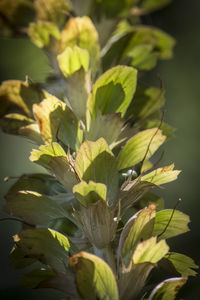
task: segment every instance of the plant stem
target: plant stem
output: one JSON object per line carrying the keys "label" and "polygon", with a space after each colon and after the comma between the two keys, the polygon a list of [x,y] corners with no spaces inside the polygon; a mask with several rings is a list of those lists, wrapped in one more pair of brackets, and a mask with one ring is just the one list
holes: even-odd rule
{"label": "plant stem", "polygon": [[107,246],[107,247],[100,249],[96,247],[93,245],[95,255],[96,255],[101,258],[108,263],[112,270],[113,270],[114,274],[116,274],[116,265],[115,258],[113,252],[113,251],[110,245]]}

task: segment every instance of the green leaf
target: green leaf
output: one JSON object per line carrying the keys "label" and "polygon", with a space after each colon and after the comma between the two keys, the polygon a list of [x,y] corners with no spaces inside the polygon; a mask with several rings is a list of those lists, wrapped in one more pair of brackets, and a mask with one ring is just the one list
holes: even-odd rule
{"label": "green leaf", "polygon": [[49,280],[55,277],[56,274],[50,270],[44,269],[35,269],[30,272],[25,274],[21,279],[21,282],[24,287],[31,288],[38,288],[41,283],[41,282]]}
{"label": "green leaf", "polygon": [[81,252],[74,255],[69,259],[69,263],[72,268],[76,271],[77,275],[76,279],[77,287],[81,296],[85,299],[92,300],[96,300],[97,298],[101,300],[114,300],[112,299],[118,300],[119,298],[117,284],[114,275],[109,267],[103,260],[96,256],[85,252]]}
{"label": "green leaf", "polygon": [[145,240],[151,237],[153,230],[155,217],[156,213],[155,206],[154,204],[150,204],[149,206],[141,210],[131,217],[125,225],[120,236],[118,252],[118,258],[122,255],[123,257],[127,255],[128,254],[132,256],[132,252],[133,252],[136,245],[140,240]]}
{"label": "green leaf", "polygon": [[[134,97],[134,101],[131,102],[131,104],[128,109],[126,115],[126,117],[133,116],[134,120],[136,120],[136,122],[140,122],[145,119],[152,115],[154,113],[164,105],[164,91],[154,87],[145,88],[140,86],[138,86]],[[150,127],[159,127],[158,125]]]}
{"label": "green leaf", "polygon": [[150,295],[149,300],[169,300],[167,299],[173,300],[175,299],[178,292],[181,287],[186,283],[187,279],[188,278],[184,278],[178,277],[176,278],[172,278],[165,280],[155,287],[151,294]]}
{"label": "green leaf", "polygon": [[58,40],[60,39],[60,33],[58,27],[53,23],[45,21],[39,21],[36,23],[32,23],[29,25],[29,29],[28,33],[30,38],[34,44],[38,46],[40,48],[46,47],[50,45],[51,39],[53,37]]}
{"label": "green leaf", "polygon": [[160,123],[162,122],[159,120],[150,120],[152,121],[148,121],[145,125],[143,129],[148,129],[156,127],[159,127],[162,131],[164,135],[168,138],[174,137],[173,136],[173,132],[176,130],[168,124],[164,122]]}
{"label": "green leaf", "polygon": [[160,263],[160,266],[168,271],[172,271],[173,272],[175,268],[175,271],[180,275],[184,277],[193,276],[194,276],[198,273],[192,269],[194,268],[195,269],[200,268],[194,263],[193,259],[185,255],[178,253],[171,252],[167,254]]}
{"label": "green leaf", "polygon": [[169,4],[169,3],[173,1],[171,0],[158,0],[160,1],[156,0],[142,0],[140,3],[139,7],[147,13],[150,13],[156,10],[160,9],[165,6]]}
{"label": "green leaf", "polygon": [[78,46],[79,48],[88,50],[90,59],[90,67],[94,67],[94,65],[98,62],[99,58],[99,51],[98,34],[95,27],[92,22],[90,18],[86,16],[85,16],[81,18],[80,17],[74,18],[71,17],[64,28],[61,33],[61,37],[59,49],[59,53],[63,52],[67,46],[73,48],[74,46]]}
{"label": "green leaf", "polygon": [[145,284],[147,278],[149,274],[154,266],[152,263],[138,263],[140,264],[133,265],[131,269],[132,270],[127,271],[127,270],[123,273],[119,279],[119,286],[120,300],[131,300],[136,299],[138,295],[142,289]]}
{"label": "green leaf", "polygon": [[70,159],[71,159],[69,155],[67,156],[65,152],[61,146],[57,143],[52,143],[52,144],[44,146],[40,146],[38,150],[33,150],[31,153],[30,160],[44,167],[51,172],[53,172],[58,180],[59,181],[60,181],[67,190],[68,191],[72,191],[73,185],[77,184],[77,180],[76,175],[71,164]]}
{"label": "green leaf", "polygon": [[165,240],[162,240],[157,243],[156,238],[157,237],[151,237],[151,238],[140,243],[138,245],[132,257],[132,260],[134,264],[138,264],[146,262],[155,263],[156,263],[159,261],[168,253],[169,249],[168,245],[166,244]]}
{"label": "green leaf", "polygon": [[164,208],[164,199],[159,196],[149,192],[147,193],[140,199],[139,206],[140,208],[144,208],[146,206],[151,203],[155,203],[156,205],[156,210],[163,210]]}
{"label": "green leaf", "polygon": [[66,19],[66,14],[68,14],[71,9],[71,6],[68,0],[56,0],[58,1],[50,0],[35,0],[34,3],[36,11],[36,16],[37,20],[49,21],[58,25],[58,26],[62,26]]}
{"label": "green leaf", "polygon": [[65,77],[71,76],[74,73],[82,68],[83,68],[85,72],[87,72],[89,67],[89,54],[87,50],[79,48],[80,47],[75,46],[74,48],[68,47],[66,47],[64,51],[60,54],[57,57],[60,69]]}
{"label": "green leaf", "polygon": [[90,204],[98,202],[100,200],[106,201],[106,187],[105,185],[101,183],[97,183],[93,181],[89,181],[89,183],[84,182],[86,181],[81,181],[81,182],[73,187],[73,192],[78,201],[85,207],[87,207],[89,203]]}
{"label": "green leaf", "polygon": [[92,93],[88,101],[88,107],[90,112],[94,119],[95,119],[99,110],[103,114],[120,112],[123,117],[133,97],[136,87],[137,74],[137,70],[133,68],[124,66],[117,66],[112,68],[99,77],[93,86]]}
{"label": "green leaf", "polygon": [[20,191],[17,193],[9,193],[6,197],[6,203],[4,206],[4,210],[10,214],[19,217],[30,224],[37,225],[42,225],[46,226],[55,219],[59,218],[66,217],[66,213],[62,207],[54,200],[53,200],[48,197],[43,195],[36,192],[26,191]]}
{"label": "green leaf", "polygon": [[23,113],[29,117],[33,116],[32,115],[32,105],[35,103],[39,103],[47,94],[49,94],[44,91],[39,89],[35,84],[16,80],[8,80],[10,81],[5,81],[1,84],[0,89],[0,101],[3,102],[5,101],[9,103],[9,106],[16,106],[21,109]]}
{"label": "green leaf", "polygon": [[61,101],[55,97],[51,96],[51,97],[45,99],[39,104],[35,104],[33,107],[33,111],[34,115],[39,127],[42,137],[45,143],[55,142],[58,140],[62,141],[64,144],[74,150],[78,149],[81,143],[82,139],[82,132],[80,128],[80,125],[76,117],[72,111]]}
{"label": "green leaf", "polygon": [[120,152],[118,156],[118,168],[119,170],[134,166],[145,158],[146,159],[150,158],[163,143],[164,142],[166,138],[158,128],[152,128],[154,129],[150,129],[142,131],[137,134],[131,139],[127,142]]}
{"label": "green leaf", "polygon": [[63,235],[51,229],[43,228],[37,228],[35,229],[30,229],[22,231],[17,235],[14,236],[14,240],[18,247],[22,249],[23,252],[25,252],[27,256],[32,257],[37,259],[41,262],[50,266],[53,271],[57,272],[61,272],[65,273],[66,266],[68,261],[68,254],[70,246],[68,239]]}
{"label": "green leaf", "polygon": [[11,261],[10,265],[15,268],[18,269],[22,269],[26,267],[31,265],[36,262],[36,260],[35,258],[27,257],[27,255],[23,252],[21,248],[20,248],[15,245],[12,249],[9,255],[9,258]]}
{"label": "green leaf", "polygon": [[75,161],[75,165],[74,165],[76,172],[81,180],[88,182],[92,180],[96,182],[105,184],[107,187],[107,195],[106,197],[111,205],[116,201],[118,190],[118,185],[119,175],[116,168],[116,160],[113,154],[109,148],[106,142],[102,137],[95,142],[85,141],[81,146],[77,154]]}
{"label": "green leaf", "polygon": [[190,221],[190,217],[185,214],[177,210],[169,209],[165,210],[163,210],[156,213],[154,228],[153,234],[154,236],[158,236],[159,239],[165,239],[179,235],[188,231],[189,231],[188,224]]}
{"label": "green leaf", "polygon": [[141,181],[145,181],[150,182],[156,185],[160,185],[176,180],[181,171],[177,170],[173,170],[174,168],[174,164],[160,168],[157,169],[141,177]]}
{"label": "green leaf", "polygon": [[121,118],[119,113],[117,114],[109,114],[103,115],[100,113],[98,113],[95,120],[92,117],[90,127],[86,133],[85,134],[87,140],[94,141],[101,137],[105,139],[111,149],[116,145],[117,145],[117,140],[121,132],[124,123]]}

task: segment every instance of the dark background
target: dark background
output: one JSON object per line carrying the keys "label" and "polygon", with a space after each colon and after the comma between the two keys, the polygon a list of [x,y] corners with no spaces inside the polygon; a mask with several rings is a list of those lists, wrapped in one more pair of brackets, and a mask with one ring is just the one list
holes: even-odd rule
{"label": "dark background", "polygon": [[[165,153],[162,165],[174,162],[177,169],[183,170],[178,180],[167,185],[162,194],[167,208],[173,208],[178,199],[183,199],[178,209],[190,215],[191,221],[189,233],[168,241],[173,250],[191,256],[199,266],[200,262],[200,237],[199,228],[200,216],[199,181],[200,155],[199,151],[200,141],[199,127],[200,101],[200,61],[200,1],[174,0],[171,5],[147,18],[146,22],[165,30],[176,38],[177,43],[173,60],[160,62],[154,74],[159,73],[163,81],[167,97],[165,120],[176,128],[175,137],[168,142],[165,147]],[[35,81],[43,81],[49,69],[46,58],[42,52],[27,40],[19,39],[0,39],[0,81],[10,79],[17,79],[24,80],[27,74]],[[21,273],[9,266],[8,254],[12,246],[12,236],[19,231],[19,223],[9,222],[0,222],[0,299],[27,299],[36,300],[43,298],[49,300],[63,298],[55,292],[30,290],[21,288],[19,284]],[[29,173],[39,171],[39,167],[31,163],[28,158],[33,145],[21,138],[0,133],[0,205],[3,206],[3,197],[12,181],[7,183],[3,182],[4,176],[18,176],[23,173]],[[191,279],[183,289],[181,294],[182,298],[189,300],[200,300],[200,283],[199,276]],[[5,217],[4,213],[0,211],[0,217]],[[159,83],[155,75],[155,82]]]}

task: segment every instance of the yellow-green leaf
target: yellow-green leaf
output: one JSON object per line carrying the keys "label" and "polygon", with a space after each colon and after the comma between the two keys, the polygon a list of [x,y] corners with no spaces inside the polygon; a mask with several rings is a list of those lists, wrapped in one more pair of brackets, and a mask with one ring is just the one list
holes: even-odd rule
{"label": "yellow-green leaf", "polygon": [[94,255],[85,252],[81,252],[74,255],[69,259],[69,263],[72,268],[76,271],[77,275],[76,279],[77,287],[82,298],[84,299],[93,300],[99,299],[100,300],[119,300],[118,289],[117,284],[113,273],[109,266],[101,259]]}
{"label": "yellow-green leaf", "polygon": [[157,10],[167,5],[171,2],[173,1],[171,0],[144,0],[140,1],[139,7],[147,13],[150,13],[154,11],[155,10]]}
{"label": "yellow-green leaf", "polygon": [[124,66],[117,66],[112,68],[99,77],[93,86],[92,92],[88,101],[88,107],[89,111],[94,119],[95,119],[99,110],[103,114],[120,112],[123,117],[133,97],[136,88],[137,74],[137,70],[133,68]]}
{"label": "yellow-green leaf", "polygon": [[81,146],[77,154],[74,167],[80,179],[88,182],[91,180],[96,182],[105,184],[107,187],[107,198],[110,204],[113,204],[116,200],[118,189],[118,182],[119,176],[116,167],[116,160],[114,156],[106,142],[102,137],[95,142],[85,141]]}
{"label": "yellow-green leaf", "polygon": [[49,46],[52,37],[53,37],[58,40],[59,40],[60,36],[60,33],[58,27],[53,23],[45,21],[39,21],[36,23],[31,23],[29,26],[29,30],[28,32],[29,36],[34,44],[35,44],[40,48],[41,48]]}
{"label": "yellow-green leaf", "polygon": [[187,278],[182,277],[178,277],[176,278],[172,278],[165,280],[155,287],[151,294],[150,295],[149,300],[174,300],[180,288],[186,283],[187,279]]}
{"label": "yellow-green leaf", "polygon": [[97,183],[93,181],[89,181],[89,183],[84,182],[86,181],[81,181],[81,182],[73,187],[73,192],[78,201],[84,206],[87,207],[89,203],[90,204],[98,202],[100,200],[106,201],[106,187],[105,185],[101,183]]}
{"label": "yellow-green leaf", "polygon": [[68,255],[70,244],[67,238],[63,235],[51,229],[43,228],[38,228],[34,229],[30,229],[21,231],[20,233],[14,236],[14,240],[18,247],[22,249],[26,254],[27,256],[32,257],[37,259],[43,263],[50,266],[53,271],[65,273],[65,270],[68,263]]}
{"label": "yellow-green leaf", "polygon": [[165,239],[179,235],[188,231],[189,231],[188,224],[190,220],[189,216],[177,210],[169,209],[165,210],[163,210],[156,213],[154,228],[153,234],[154,236],[158,236],[159,239]]}
{"label": "yellow-green leaf", "polygon": [[87,50],[79,48],[80,47],[74,46],[76,47],[68,47],[60,54],[57,57],[60,69],[65,77],[71,76],[74,73],[83,68],[86,73],[88,71],[89,63],[89,54]]}
{"label": "yellow-green leaf", "polygon": [[144,263],[145,262],[156,263],[159,261],[168,253],[169,249],[168,245],[166,244],[165,240],[162,240],[158,242],[157,241],[156,237],[153,237],[140,243],[138,245],[132,257],[132,260],[134,264]]}
{"label": "yellow-green leaf", "polygon": [[156,185],[160,185],[176,180],[181,171],[177,170],[173,170],[174,168],[174,164],[160,168],[157,169],[141,177],[141,181],[145,181],[150,182]]}
{"label": "yellow-green leaf", "polygon": [[6,203],[4,206],[4,210],[10,214],[19,217],[25,221],[30,224],[37,225],[43,225],[47,226],[49,223],[55,219],[65,217],[67,216],[65,211],[63,209],[56,201],[46,196],[36,192],[26,191],[20,191],[16,193],[9,193],[6,197]]}
{"label": "yellow-green leaf", "polygon": [[127,142],[120,152],[118,156],[118,168],[119,170],[134,166],[145,158],[146,159],[150,158],[156,151],[164,142],[166,138],[162,133],[162,131],[157,128],[152,128],[154,129],[150,129],[142,131],[137,134],[131,139]]}
{"label": "yellow-green leaf", "polygon": [[60,53],[64,51],[66,47],[72,47],[77,46],[80,48],[88,50],[90,59],[90,67],[93,67],[97,62],[99,58],[99,51],[98,34],[95,27],[89,17],[85,16],[83,17],[70,18],[65,27],[62,31],[61,33],[61,37],[59,51]]}

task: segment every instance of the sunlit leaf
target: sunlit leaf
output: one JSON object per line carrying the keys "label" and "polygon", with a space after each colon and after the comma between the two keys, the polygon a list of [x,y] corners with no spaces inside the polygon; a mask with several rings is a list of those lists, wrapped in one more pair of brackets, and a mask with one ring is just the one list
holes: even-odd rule
{"label": "sunlit leaf", "polygon": [[79,48],[79,47],[76,46],[72,48],[71,47],[67,47],[62,53],[58,55],[57,59],[58,59],[59,66],[64,76],[67,77],[71,75],[82,68],[83,68],[86,73],[88,71],[89,63],[89,54],[87,50]]}
{"label": "sunlit leaf", "polygon": [[58,26],[62,26],[64,22],[66,19],[66,14],[71,10],[71,6],[68,0],[56,0],[58,1],[50,0],[35,0],[34,3],[36,11],[36,16],[37,20],[49,21],[54,23],[58,25]]}
{"label": "sunlit leaf", "polygon": [[106,187],[105,185],[101,183],[97,183],[92,181],[89,181],[89,183],[84,182],[86,181],[81,181],[79,184],[74,186],[73,188],[73,192],[75,195],[77,199],[82,205],[86,207],[90,204],[98,202],[100,200],[106,201]]}
{"label": "sunlit leaf", "polygon": [[54,141],[60,140],[67,146],[74,150],[79,148],[82,138],[82,133],[80,129],[80,125],[76,117],[70,109],[66,106],[67,105],[55,97],[50,97],[45,99],[39,104],[35,104],[33,107],[33,111],[34,115],[39,127],[43,140],[47,143],[56,142]]}
{"label": "sunlit leaf", "polygon": [[14,240],[18,247],[19,247],[30,257],[36,258],[43,263],[49,265],[53,271],[65,273],[65,270],[68,263],[68,254],[70,246],[68,239],[63,235],[51,229],[43,228],[39,228],[35,229],[30,229],[22,231],[17,235],[14,236]]}
{"label": "sunlit leaf", "polygon": [[85,299],[92,300],[96,300],[97,298],[101,300],[107,299],[108,300],[114,300],[112,299],[118,300],[119,298],[117,284],[114,275],[109,267],[103,260],[96,256],[85,252],[81,252],[74,255],[69,259],[69,263],[72,268],[76,271],[77,275],[76,279],[77,287],[81,296]]}
{"label": "sunlit leaf", "polygon": [[34,103],[38,103],[43,100],[45,96],[47,93],[42,90],[39,89],[36,85],[21,81],[17,80],[9,80],[3,82],[0,87],[0,101],[5,101],[9,103],[9,106],[16,106],[20,108],[28,117],[32,117],[32,106]]}
{"label": "sunlit leaf", "polygon": [[185,255],[178,253],[170,252],[161,260],[160,265],[160,266],[168,271],[175,272],[184,277],[193,276],[194,276],[198,273],[192,269],[196,269],[199,267],[194,263],[193,259]]}
{"label": "sunlit leaf", "polygon": [[41,48],[49,46],[52,37],[53,37],[58,40],[60,37],[60,33],[58,27],[53,23],[45,21],[39,21],[36,23],[31,23],[29,26],[29,30],[28,32],[29,36],[34,44]]}
{"label": "sunlit leaf", "polygon": [[69,156],[67,156],[65,152],[61,146],[57,143],[52,143],[52,144],[44,146],[40,146],[38,150],[33,150],[31,153],[30,160],[44,167],[52,173],[54,173],[56,177],[64,186],[67,190],[67,191],[71,191],[74,185],[78,183],[76,176],[72,167],[69,160]]}
{"label": "sunlit leaf", "polygon": [[180,288],[186,283],[187,279],[187,278],[178,277],[176,278],[172,278],[165,280],[155,287],[151,294],[150,295],[149,300],[174,300]]}
{"label": "sunlit leaf", "polygon": [[113,204],[114,200],[115,202],[118,190],[118,182],[119,176],[116,167],[116,160],[113,154],[109,148],[106,142],[102,137],[95,142],[85,141],[81,146],[77,154],[75,162],[75,169],[80,179],[86,181],[92,180],[96,182],[105,184],[107,187],[107,198],[110,204]]}
{"label": "sunlit leaf", "polygon": [[159,168],[141,177],[141,181],[145,181],[150,182],[157,185],[161,185],[172,181],[176,180],[181,171],[177,170],[173,170],[174,168],[174,164],[171,165],[160,168]]}
{"label": "sunlit leaf", "polygon": [[20,191],[17,193],[9,193],[6,197],[6,203],[4,206],[4,210],[10,214],[19,217],[30,224],[37,225],[43,225],[47,226],[52,220],[66,216],[66,214],[62,207],[58,205],[55,200],[53,200],[48,197],[43,195],[36,192],[26,191]]}
{"label": "sunlit leaf", "polygon": [[150,129],[143,131],[142,131],[137,134],[131,139],[127,142],[120,152],[118,158],[118,168],[119,170],[134,166],[145,158],[146,159],[150,158],[161,145],[162,145],[166,138],[158,128],[152,128],[154,129]]}
{"label": "sunlit leaf", "polygon": [[132,260],[134,264],[144,263],[145,262],[156,263],[159,261],[168,253],[169,249],[168,245],[166,244],[165,240],[162,240],[158,242],[156,241],[156,237],[153,237],[140,243],[138,245],[136,248],[132,257]]}
{"label": "sunlit leaf", "polygon": [[160,127],[160,128],[165,136],[168,138],[169,138],[173,137],[173,133],[175,130],[175,129],[165,122],[161,122],[160,120],[153,120],[149,121],[145,124],[144,129],[148,129],[156,127]]}
{"label": "sunlit leaf", "polygon": [[154,203],[149,205],[149,206],[141,210],[131,217],[125,225],[120,236],[119,246],[118,251],[118,256],[122,255],[123,257],[127,254],[133,255],[132,254],[133,250],[137,243],[141,240],[145,240],[151,237],[153,230],[155,214],[156,214],[155,207]]}
{"label": "sunlit leaf", "polygon": [[70,18],[65,27],[62,31],[61,33],[61,37],[59,50],[60,53],[64,51],[66,47],[71,47],[78,46],[79,48],[88,50],[90,58],[90,67],[94,65],[98,61],[99,57],[99,53],[98,34],[92,22],[89,17],[85,16],[84,17]]}
{"label": "sunlit leaf", "polygon": [[156,213],[154,228],[153,234],[154,236],[158,236],[159,239],[165,239],[179,235],[188,231],[189,231],[188,224],[190,220],[189,216],[177,210],[169,209],[165,210],[163,210]]}
{"label": "sunlit leaf", "polygon": [[124,66],[117,66],[112,68],[99,77],[93,86],[92,94],[91,94],[88,105],[89,110],[93,118],[95,118],[99,110],[103,114],[120,112],[123,117],[131,101],[134,94],[136,88],[137,70],[133,68]]}

